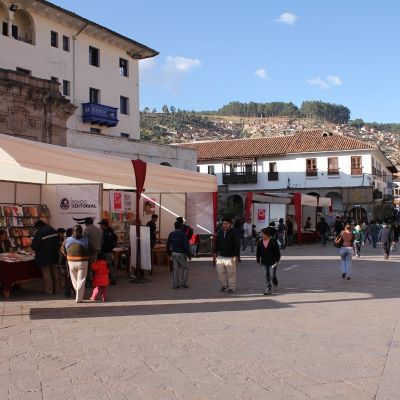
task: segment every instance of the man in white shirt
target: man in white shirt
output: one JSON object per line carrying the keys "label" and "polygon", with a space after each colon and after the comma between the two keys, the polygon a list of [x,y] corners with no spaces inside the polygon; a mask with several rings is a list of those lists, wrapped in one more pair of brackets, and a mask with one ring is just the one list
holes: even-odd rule
{"label": "man in white shirt", "polygon": [[242,251],[243,253],[249,244],[250,244],[252,254],[253,252],[254,254],[254,239],[252,233],[252,223],[251,219],[248,219],[244,224],[243,229],[244,227],[244,241],[242,249]]}

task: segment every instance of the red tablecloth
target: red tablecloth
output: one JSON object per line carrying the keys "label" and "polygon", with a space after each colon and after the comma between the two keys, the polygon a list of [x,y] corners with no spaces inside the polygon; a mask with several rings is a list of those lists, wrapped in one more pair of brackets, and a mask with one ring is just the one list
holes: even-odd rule
{"label": "red tablecloth", "polygon": [[42,277],[41,269],[37,266],[34,260],[29,261],[25,261],[11,262],[0,261],[0,281],[3,285],[3,292],[9,292],[12,286],[13,282]]}

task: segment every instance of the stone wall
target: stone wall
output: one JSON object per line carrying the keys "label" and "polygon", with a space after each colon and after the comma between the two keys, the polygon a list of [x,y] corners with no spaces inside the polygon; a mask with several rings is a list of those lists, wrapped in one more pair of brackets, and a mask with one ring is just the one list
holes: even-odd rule
{"label": "stone wall", "polygon": [[0,133],[8,134],[23,138],[37,141],[65,146],[67,142],[66,136],[67,130],[67,121],[70,116],[74,114],[76,107],[68,100],[61,95],[58,82],[54,81],[37,78],[26,74],[0,68]]}

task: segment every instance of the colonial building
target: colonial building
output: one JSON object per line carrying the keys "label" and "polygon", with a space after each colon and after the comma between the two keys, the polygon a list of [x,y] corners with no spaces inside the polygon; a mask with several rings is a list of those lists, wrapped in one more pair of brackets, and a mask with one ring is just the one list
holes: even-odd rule
{"label": "colonial building", "polygon": [[198,171],[218,176],[220,201],[238,209],[243,209],[246,192],[298,192],[332,198],[332,212],[349,215],[356,218],[372,218],[382,213],[385,200],[391,203],[393,194],[392,174],[397,171],[390,161],[386,158],[379,148],[367,143],[340,135],[332,135],[319,130],[297,132],[293,135],[252,139],[194,142],[179,145],[197,150],[198,154]]}
{"label": "colonial building", "polygon": [[[193,151],[140,142],[139,109],[139,79],[138,64],[140,60],[156,56],[158,52],[144,45],[44,0],[0,0],[0,66],[1,70],[0,85],[0,132],[58,144],[132,158],[138,156],[146,161],[162,163],[181,168],[195,169],[196,163]],[[60,97],[53,91],[57,87]]]}

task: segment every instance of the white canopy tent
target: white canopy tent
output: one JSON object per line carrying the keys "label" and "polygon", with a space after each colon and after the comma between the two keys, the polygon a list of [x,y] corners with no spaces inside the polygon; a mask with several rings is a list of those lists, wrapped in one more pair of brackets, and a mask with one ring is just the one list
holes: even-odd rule
{"label": "white canopy tent", "polygon": [[[0,180],[9,180],[44,184],[87,183],[103,183],[106,187],[136,189],[135,175],[131,160],[108,155],[48,144],[18,138],[11,136],[0,134]],[[146,178],[144,186],[147,193],[176,193],[217,192],[217,181],[215,176],[154,164],[146,163]]]}

